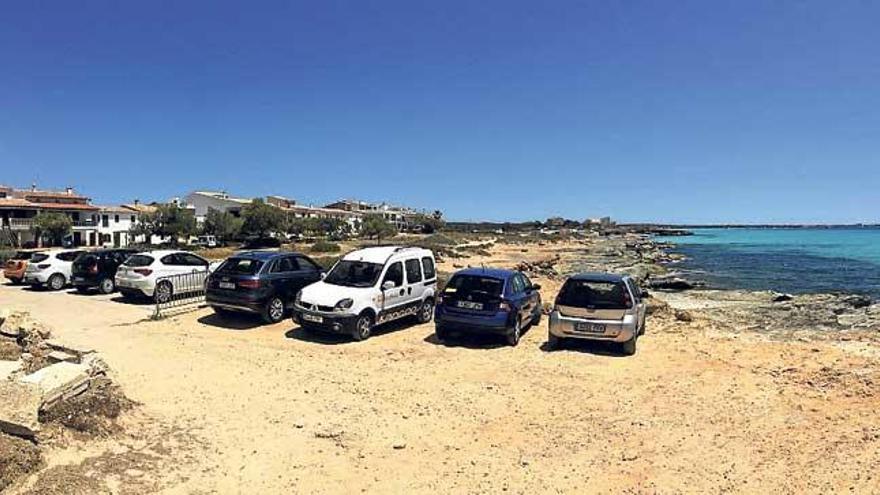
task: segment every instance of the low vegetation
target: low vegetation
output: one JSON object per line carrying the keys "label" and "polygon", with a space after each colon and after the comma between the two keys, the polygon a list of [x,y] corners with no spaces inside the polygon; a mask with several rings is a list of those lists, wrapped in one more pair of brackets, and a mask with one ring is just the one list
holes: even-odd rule
{"label": "low vegetation", "polygon": [[314,243],[311,247],[311,252],[321,253],[338,252],[341,250],[341,246],[336,243],[325,241],[319,241]]}

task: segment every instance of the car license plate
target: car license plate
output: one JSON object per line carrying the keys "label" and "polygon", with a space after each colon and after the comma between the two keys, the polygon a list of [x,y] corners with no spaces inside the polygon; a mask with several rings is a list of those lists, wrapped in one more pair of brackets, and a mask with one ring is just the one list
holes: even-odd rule
{"label": "car license plate", "polygon": [[218,284],[219,288],[224,289],[228,289],[232,290],[235,289],[235,284],[230,282],[219,282]]}
{"label": "car license plate", "polygon": [[466,301],[459,301],[456,305],[460,308],[466,309],[481,310],[484,308],[482,303]]}
{"label": "car license plate", "polygon": [[305,312],[302,316],[303,320],[315,323],[322,323],[323,321],[323,317],[306,313]]}
{"label": "car license plate", "polygon": [[74,282],[84,282],[84,278],[80,277],[73,277],[72,280]]}
{"label": "car license plate", "polygon": [[600,324],[586,323],[577,323],[575,327],[576,331],[589,333],[593,333],[600,334],[605,333],[605,325]]}

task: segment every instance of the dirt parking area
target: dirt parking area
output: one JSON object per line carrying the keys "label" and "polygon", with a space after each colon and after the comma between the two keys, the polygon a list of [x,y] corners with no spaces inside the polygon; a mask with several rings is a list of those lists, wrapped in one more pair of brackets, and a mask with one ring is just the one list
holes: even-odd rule
{"label": "dirt parking area", "polygon": [[95,348],[115,372],[115,380],[138,405],[127,417],[124,432],[85,447],[63,442],[48,450],[46,466],[10,492],[107,493],[720,493],[880,492],[880,434],[877,360],[827,342],[771,342],[753,335],[725,335],[695,322],[684,323],[666,315],[652,317],[636,356],[622,358],[613,347],[577,344],[551,353],[546,347],[546,323],[529,331],[515,349],[489,338],[474,338],[443,346],[434,339],[432,325],[392,325],[363,342],[305,333],[288,320],[269,327],[248,316],[225,321],[204,309],[159,321],[149,321],[151,306],[121,303],[117,297],[36,291],[0,283],[0,306],[25,310],[54,328],[57,338]]}

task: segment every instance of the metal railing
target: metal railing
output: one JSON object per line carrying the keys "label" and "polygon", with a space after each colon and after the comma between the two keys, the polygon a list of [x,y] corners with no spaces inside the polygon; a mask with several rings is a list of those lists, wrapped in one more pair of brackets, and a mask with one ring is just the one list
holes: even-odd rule
{"label": "metal railing", "polygon": [[170,312],[178,313],[197,309],[205,305],[205,293],[207,277],[210,273],[205,270],[198,270],[193,272],[160,277],[156,281],[154,297],[155,304],[154,319],[158,319]]}
{"label": "metal railing", "polygon": [[30,230],[34,224],[34,220],[31,218],[10,218],[8,225],[11,230]]}

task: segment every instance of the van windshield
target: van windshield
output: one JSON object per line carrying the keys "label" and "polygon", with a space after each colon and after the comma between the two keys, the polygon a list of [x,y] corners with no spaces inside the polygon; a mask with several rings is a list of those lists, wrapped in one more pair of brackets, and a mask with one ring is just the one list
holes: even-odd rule
{"label": "van windshield", "polygon": [[375,263],[371,263],[358,261],[340,260],[327,275],[324,280],[325,283],[336,285],[352,287],[371,287],[375,285],[382,270],[382,265]]}
{"label": "van windshield", "polygon": [[628,292],[623,282],[616,282],[581,280],[568,280],[561,290],[557,301],[558,305],[581,308],[600,309],[628,309],[631,305]]}
{"label": "van windshield", "polygon": [[443,292],[444,296],[456,299],[466,299],[479,302],[486,302],[490,300],[499,298],[503,291],[504,281],[495,277],[467,275],[455,275],[448,283]]}

